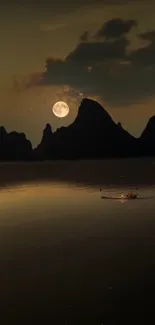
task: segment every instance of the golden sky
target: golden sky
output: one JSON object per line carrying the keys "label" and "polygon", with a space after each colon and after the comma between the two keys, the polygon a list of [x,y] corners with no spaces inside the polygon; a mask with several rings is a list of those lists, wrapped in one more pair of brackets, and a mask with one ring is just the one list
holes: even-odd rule
{"label": "golden sky", "polygon": [[[126,36],[130,41],[128,51],[135,51],[140,47],[148,46],[149,40],[145,38],[141,39],[137,35],[155,30],[155,22],[154,18],[155,6],[154,0],[146,1],[110,0],[90,1],[86,0],[68,1],[57,0],[52,5],[46,0],[38,2],[34,0],[30,1],[6,0],[0,7],[0,37],[2,41],[0,55],[1,66],[0,83],[0,125],[4,125],[8,131],[14,130],[26,133],[27,138],[31,140],[34,146],[38,144],[42,135],[42,130],[47,122],[51,124],[54,130],[62,125],[69,125],[75,118],[80,101],[79,92],[83,91],[84,95],[98,100],[112,116],[117,121],[121,121],[124,127],[134,135],[139,136],[150,116],[155,115],[155,100],[154,89],[155,79],[154,75],[155,57],[148,69],[147,74],[141,73],[141,66],[136,67],[136,78],[131,74],[129,79],[123,79],[123,70],[120,80],[120,62],[113,61],[108,71],[112,76],[112,83],[103,70],[103,90],[98,88],[98,80],[95,88],[92,84],[90,90],[87,79],[83,78],[83,85],[80,84],[80,79],[76,82],[76,78],[69,83],[66,77],[64,85],[58,78],[60,72],[55,65],[53,75],[49,81],[42,85],[37,85],[38,75],[43,74],[45,70],[45,62],[47,58],[56,58],[63,60],[69,55],[75,64],[79,54],[80,36],[88,30],[91,38],[108,21],[115,18],[126,20],[136,20],[137,26],[132,28]],[[52,115],[52,106],[56,100],[66,100],[70,107],[70,115],[64,120],[59,120]],[[148,86],[141,81],[145,75],[148,79]],[[128,83],[128,87],[124,88],[124,83]],[[30,79],[30,87],[26,86]],[[121,91],[123,101],[120,100]],[[87,63],[90,57],[86,57]],[[155,46],[153,49],[155,54]]]}

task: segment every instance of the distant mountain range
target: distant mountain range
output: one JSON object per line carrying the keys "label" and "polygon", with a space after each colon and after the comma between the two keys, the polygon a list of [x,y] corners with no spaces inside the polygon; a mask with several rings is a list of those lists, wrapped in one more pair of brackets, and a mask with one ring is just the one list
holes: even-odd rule
{"label": "distant mountain range", "polygon": [[8,133],[2,125],[0,128],[0,161],[22,161],[41,160],[64,159],[91,159],[125,157],[130,157],[155,156],[155,116],[151,117],[146,127],[139,138],[136,138],[131,135],[122,127],[120,123],[115,123],[105,109],[100,104],[95,101],[85,98],[81,103],[77,116],[73,123],[67,127],[62,127],[54,132],[53,133],[50,124],[47,124],[43,132],[42,140],[38,146],[33,151],[31,143],[26,137],[24,133],[20,133],[14,132]]}

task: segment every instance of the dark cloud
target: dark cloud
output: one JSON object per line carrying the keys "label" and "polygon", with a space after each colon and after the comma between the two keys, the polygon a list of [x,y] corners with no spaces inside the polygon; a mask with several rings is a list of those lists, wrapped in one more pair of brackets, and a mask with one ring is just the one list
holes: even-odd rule
{"label": "dark cloud", "polygon": [[51,16],[59,13],[66,14],[71,12],[75,12],[75,10],[82,9],[85,7],[90,8],[90,6],[94,6],[96,7],[100,6],[127,5],[133,3],[133,4],[138,3],[142,4],[147,2],[147,6],[150,2],[152,4],[154,0],[100,0],[65,0],[67,1],[61,0],[52,0],[54,1],[46,0],[14,0],[15,1],[9,0],[1,0],[1,9],[6,8],[7,10],[11,8],[12,12],[17,9],[19,10],[21,9],[23,10],[28,9],[36,15],[36,12],[41,12],[42,14],[47,13],[51,13]]}
{"label": "dark cloud", "polygon": [[149,68],[150,70],[155,63],[155,31],[151,31],[138,35],[144,40],[148,40],[148,42],[149,42],[147,46],[140,48],[130,54],[129,59],[132,63],[134,65],[145,66]]}
{"label": "dark cloud", "polygon": [[118,38],[125,35],[126,34],[132,29],[132,27],[137,25],[136,21],[134,20],[123,20],[119,18],[113,18],[112,20],[105,22],[101,29],[97,31],[97,32],[95,35],[96,38],[105,37],[106,39],[117,38]]}
{"label": "dark cloud", "polygon": [[139,37],[143,39],[143,40],[147,40],[153,42],[155,42],[155,31],[153,30],[151,31],[149,31],[145,33],[140,34]]}
{"label": "dark cloud", "polygon": [[[102,2],[106,5],[125,5],[133,3],[134,4],[138,3],[142,4],[146,4],[146,0],[100,0],[100,2]],[[154,3],[154,0],[148,0],[147,3],[147,4],[150,3]]]}
{"label": "dark cloud", "polygon": [[99,42],[93,43],[92,42],[86,43],[80,43],[75,50],[68,55],[66,59],[67,61],[71,62],[75,62],[79,63],[80,62],[85,65],[94,64],[99,62],[103,62],[108,60],[119,59],[123,59],[125,55],[127,46],[128,46],[129,42],[126,38],[122,38],[121,39],[110,42],[107,41],[103,42]]}
{"label": "dark cloud", "polygon": [[130,53],[128,53],[127,49],[129,42],[125,37],[111,41],[107,40],[100,42],[82,42],[67,56],[65,60],[55,60],[51,58],[46,60],[45,72],[41,75],[41,79],[38,81],[38,85],[68,85],[80,91],[86,95],[100,96],[111,105],[116,106],[131,104],[148,98],[155,95],[155,31],[151,31],[140,35],[140,39],[148,40],[148,44]]}
{"label": "dark cloud", "polygon": [[[145,0],[73,0],[66,0],[65,2],[62,0],[51,1],[47,0],[39,0],[41,1],[35,0],[22,0],[24,1],[18,0],[14,0],[12,3],[12,0],[1,0],[1,5],[6,6],[11,5],[13,2],[13,5],[17,5],[17,6],[21,5],[23,6],[30,5],[38,7],[42,6],[54,7],[62,6],[62,5],[66,7],[77,6],[86,5],[102,3],[106,5],[122,5],[127,4],[132,2],[136,3],[141,2],[145,2]],[[148,0],[148,2],[152,1],[153,0]]]}

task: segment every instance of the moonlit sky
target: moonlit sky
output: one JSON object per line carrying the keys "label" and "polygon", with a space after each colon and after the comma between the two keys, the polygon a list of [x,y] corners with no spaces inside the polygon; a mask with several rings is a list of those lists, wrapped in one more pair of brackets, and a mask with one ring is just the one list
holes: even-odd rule
{"label": "moonlit sky", "polygon": [[[0,59],[1,63],[0,84],[0,125],[4,125],[8,131],[14,130],[25,133],[35,147],[40,141],[45,123],[51,123],[53,130],[62,125],[69,125],[76,116],[81,99],[80,92],[86,97],[98,100],[112,116],[114,120],[122,122],[123,127],[136,136],[140,135],[150,116],[155,115],[155,21],[154,17],[155,7],[155,0],[98,0],[76,0],[38,1],[2,0],[0,6],[0,30],[1,44]],[[64,120],[56,118],[52,113],[52,107],[56,100],[66,101],[70,108],[70,113]]]}

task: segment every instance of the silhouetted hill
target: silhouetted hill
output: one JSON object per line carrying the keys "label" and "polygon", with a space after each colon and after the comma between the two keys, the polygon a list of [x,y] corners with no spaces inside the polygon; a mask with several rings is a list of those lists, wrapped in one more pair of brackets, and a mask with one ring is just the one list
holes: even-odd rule
{"label": "silhouetted hill", "polygon": [[46,124],[46,126],[44,130],[43,131],[43,135],[40,143],[36,149],[34,149],[34,157],[37,159],[45,160],[49,160],[52,159],[53,154],[54,140],[54,135],[52,131],[51,125],[50,124]]}
{"label": "silhouetted hill", "polygon": [[155,144],[155,116],[152,116],[149,120],[143,132],[142,133],[140,138],[142,139],[146,139],[144,140],[152,142]]}
{"label": "silhouetted hill", "polygon": [[12,161],[17,160],[31,160],[33,157],[33,153],[32,146],[29,140],[27,140],[24,133],[18,133],[14,131],[15,132],[7,133],[7,132],[3,126],[1,126],[0,129],[0,160],[4,160],[2,161],[8,160]]}
{"label": "silhouetted hill", "polygon": [[143,147],[143,151],[145,155],[155,155],[155,116],[152,116],[149,120],[145,128],[140,137],[140,143],[142,149]]}
{"label": "silhouetted hill", "polygon": [[39,158],[39,153],[44,155],[48,159],[53,156],[59,158],[99,158],[104,157],[125,156],[132,155],[135,151],[136,139],[123,129],[120,124],[116,124],[108,113],[104,109],[100,104],[95,101],[88,99],[83,99],[79,109],[78,115],[73,123],[67,127],[62,127],[54,133],[47,133],[47,125],[46,128],[46,136],[43,135],[42,141],[35,151],[36,154]]}
{"label": "silhouetted hill", "polygon": [[128,133],[121,125],[121,123],[115,123],[111,117],[103,107],[98,103],[96,101],[85,98],[81,103],[77,116],[73,123],[67,127],[62,127],[53,133],[50,124],[46,124],[40,144],[33,151],[30,141],[27,140],[24,134],[15,132],[7,133],[4,127],[0,127],[0,160],[39,160],[62,159],[89,159],[115,157],[133,157],[155,155],[155,115],[150,119],[145,129],[142,133],[141,137],[137,139]]}

